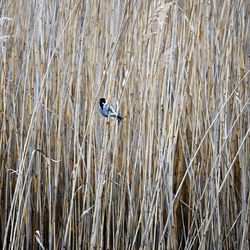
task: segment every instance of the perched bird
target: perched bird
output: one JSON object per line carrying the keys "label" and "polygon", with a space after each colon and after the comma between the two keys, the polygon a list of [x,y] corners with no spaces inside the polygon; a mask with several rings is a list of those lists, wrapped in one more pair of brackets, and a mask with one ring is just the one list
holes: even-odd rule
{"label": "perched bird", "polygon": [[99,103],[99,110],[101,114],[105,117],[110,117],[108,116],[116,118],[118,121],[119,122],[123,120],[124,118],[122,116],[118,115],[116,111],[115,110],[112,105],[109,105],[105,98],[100,98]]}

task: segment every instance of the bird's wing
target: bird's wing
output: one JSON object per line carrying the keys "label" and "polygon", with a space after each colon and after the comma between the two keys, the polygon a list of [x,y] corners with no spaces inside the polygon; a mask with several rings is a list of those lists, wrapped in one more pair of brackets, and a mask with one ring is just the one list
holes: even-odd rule
{"label": "bird's wing", "polygon": [[111,117],[113,114],[113,116],[117,116],[117,114],[113,106],[111,105],[109,105],[108,109],[110,113]]}

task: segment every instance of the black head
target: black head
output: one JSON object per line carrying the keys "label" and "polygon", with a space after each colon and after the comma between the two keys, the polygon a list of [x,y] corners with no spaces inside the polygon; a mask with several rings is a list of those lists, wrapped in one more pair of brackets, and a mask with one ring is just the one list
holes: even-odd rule
{"label": "black head", "polygon": [[100,107],[103,107],[106,102],[106,99],[104,98],[100,98],[99,103]]}

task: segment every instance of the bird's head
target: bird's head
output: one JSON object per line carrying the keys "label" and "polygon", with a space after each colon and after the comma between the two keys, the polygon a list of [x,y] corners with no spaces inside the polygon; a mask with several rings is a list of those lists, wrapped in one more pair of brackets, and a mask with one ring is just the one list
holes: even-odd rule
{"label": "bird's head", "polygon": [[102,108],[106,103],[106,99],[104,98],[100,98],[99,103],[100,107]]}

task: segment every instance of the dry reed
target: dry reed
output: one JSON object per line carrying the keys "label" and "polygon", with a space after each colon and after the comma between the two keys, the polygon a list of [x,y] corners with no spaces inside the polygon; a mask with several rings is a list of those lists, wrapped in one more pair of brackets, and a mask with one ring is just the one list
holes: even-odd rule
{"label": "dry reed", "polygon": [[[0,129],[0,212],[1,218],[0,245],[5,249],[128,249],[248,249],[250,242],[249,217],[250,195],[250,134],[249,39],[249,5],[246,0],[232,1],[158,1],[119,0],[115,1],[0,1]],[[104,96],[113,103],[126,118],[120,126],[111,119],[107,121],[98,113],[97,99]]]}

